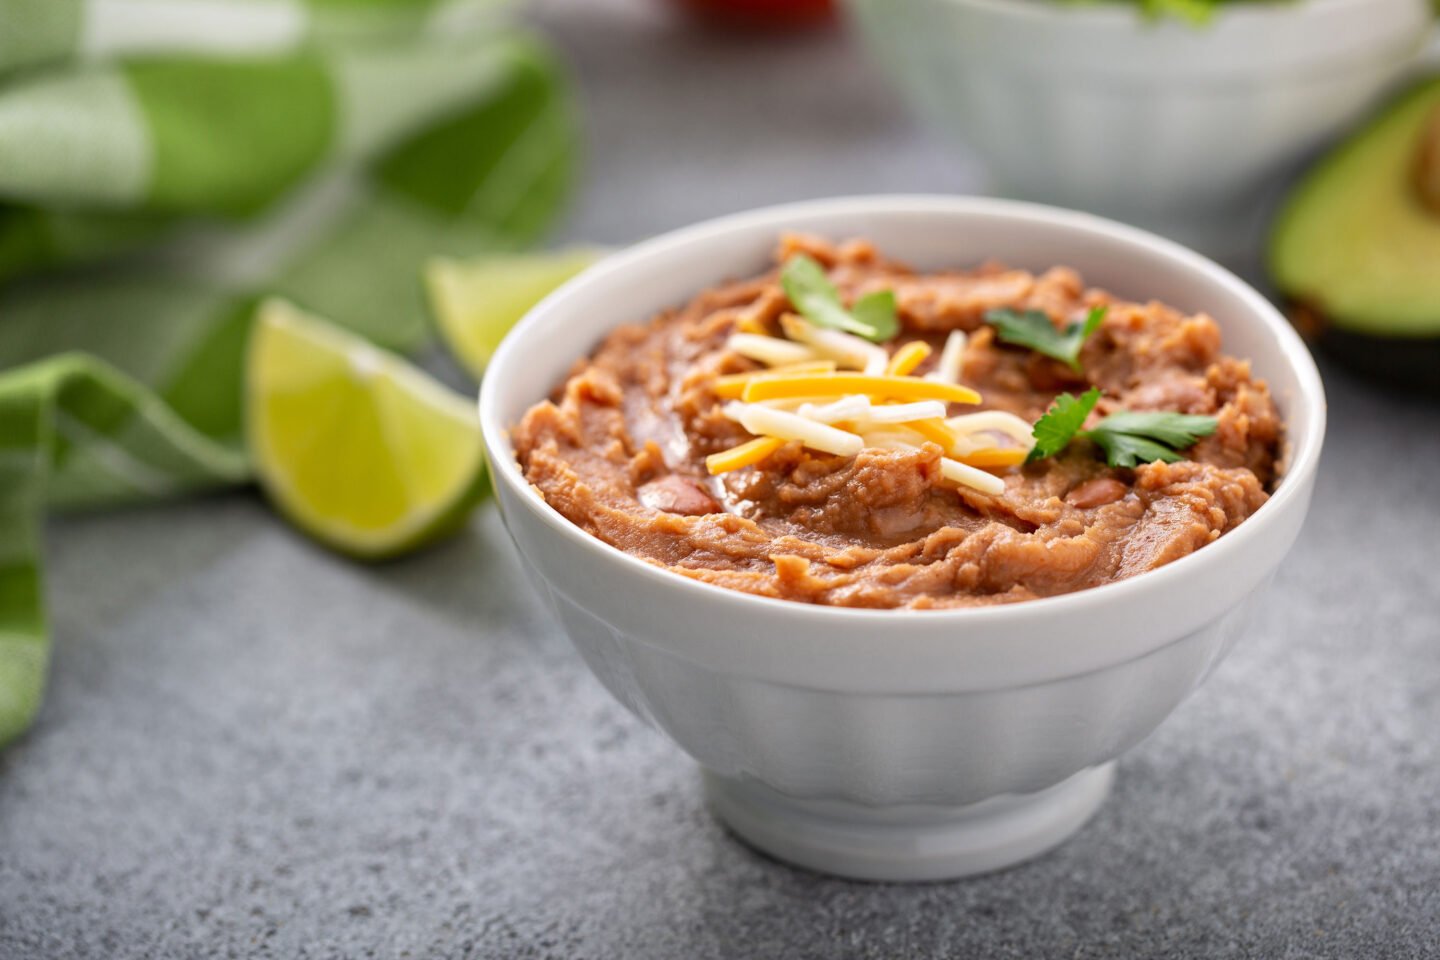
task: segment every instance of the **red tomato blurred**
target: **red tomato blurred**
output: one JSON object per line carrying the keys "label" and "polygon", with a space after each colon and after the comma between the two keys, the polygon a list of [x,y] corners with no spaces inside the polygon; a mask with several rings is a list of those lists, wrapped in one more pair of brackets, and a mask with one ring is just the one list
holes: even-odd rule
{"label": "red tomato blurred", "polygon": [[833,12],[832,0],[676,0],[679,4],[705,16],[749,25],[764,26],[792,26],[824,20]]}

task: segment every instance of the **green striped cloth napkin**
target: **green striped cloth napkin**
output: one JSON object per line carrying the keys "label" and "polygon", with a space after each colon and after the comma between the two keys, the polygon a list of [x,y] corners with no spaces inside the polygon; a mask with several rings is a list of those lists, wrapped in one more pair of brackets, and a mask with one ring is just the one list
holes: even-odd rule
{"label": "green striped cloth napkin", "polygon": [[253,55],[285,53],[303,46],[344,45],[375,41],[382,42],[489,26],[509,3],[505,0],[3,0],[0,4],[0,72],[53,63],[158,54]]}
{"label": "green striped cloth napkin", "polygon": [[0,746],[27,730],[42,698],[49,647],[43,600],[41,544],[45,510],[151,500],[247,481],[250,472],[241,437],[243,350],[254,306],[263,296],[281,295],[394,349],[414,350],[430,336],[418,276],[427,259],[516,249],[534,241],[556,213],[569,184],[575,136],[565,85],[545,48],[500,26],[492,2],[412,0],[0,0]]}

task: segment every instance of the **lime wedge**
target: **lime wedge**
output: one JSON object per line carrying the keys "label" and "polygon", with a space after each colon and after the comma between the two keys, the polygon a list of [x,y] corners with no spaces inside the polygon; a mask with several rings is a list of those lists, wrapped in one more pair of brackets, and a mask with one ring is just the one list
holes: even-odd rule
{"label": "lime wedge", "polygon": [[488,257],[471,260],[436,259],[426,266],[425,277],[431,310],[449,349],[475,378],[479,378],[504,335],[528,311],[553,290],[604,255],[606,251],[599,248],[579,248],[548,253]]}
{"label": "lime wedge", "polygon": [[247,370],[247,439],[262,484],[273,502],[292,522],[332,548],[363,560],[390,557],[422,545],[458,527],[485,489],[482,447],[476,411],[469,402],[405,361],[284,302],[271,300],[260,307],[249,344]]}

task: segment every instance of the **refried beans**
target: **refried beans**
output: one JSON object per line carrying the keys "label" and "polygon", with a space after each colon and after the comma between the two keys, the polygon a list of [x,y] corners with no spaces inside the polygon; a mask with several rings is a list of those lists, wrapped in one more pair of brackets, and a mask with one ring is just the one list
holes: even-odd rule
{"label": "refried beans", "polygon": [[[513,428],[514,447],[525,476],[551,506],[588,533],[621,550],[689,578],[772,598],[851,607],[930,609],[1007,603],[1067,593],[1134,576],[1198,550],[1244,521],[1265,502],[1277,478],[1282,425],[1266,385],[1252,378],[1248,362],[1222,354],[1220,327],[1206,314],[1187,315],[1160,302],[1129,303],[1086,285],[1076,271],[1059,265],[1038,275],[992,263],[967,271],[919,273],[885,258],[864,240],[835,244],[807,236],[785,236],[778,247],[777,265],[802,252],[819,261],[847,304],[872,291],[893,290],[901,332],[884,350],[920,338],[934,348],[915,375],[934,365],[951,330],[966,332],[958,382],[981,393],[982,404],[946,412],[1005,411],[1031,422],[1044,415],[1058,394],[1098,387],[1102,393],[1089,424],[1117,410],[1213,415],[1216,430],[1187,449],[1179,462],[1110,468],[1090,440],[1077,440],[1055,457],[993,470],[1004,488],[993,496],[949,481],[941,472],[942,447],[919,440],[910,448],[866,447],[854,456],[837,456],[787,441],[756,464],[711,476],[705,458],[755,438],[725,414],[716,379],[763,369],[726,345],[739,323],[772,328],[791,310],[778,271],[708,289],[683,306],[616,330]],[[1039,352],[999,342],[985,314],[996,308],[1042,311],[1060,325],[1100,305],[1106,308],[1101,325],[1082,343],[1079,372]]]}

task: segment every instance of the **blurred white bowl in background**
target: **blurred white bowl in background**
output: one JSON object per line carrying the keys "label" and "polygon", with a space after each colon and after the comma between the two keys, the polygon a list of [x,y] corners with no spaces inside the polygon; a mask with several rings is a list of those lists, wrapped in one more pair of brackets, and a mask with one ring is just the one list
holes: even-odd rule
{"label": "blurred white bowl in background", "polygon": [[1351,121],[1417,60],[1434,21],[1429,0],[1304,0],[1225,3],[1205,25],[1148,17],[1132,3],[1068,3],[1063,0],[845,0],[878,63],[902,86],[922,116],[979,153],[1002,193],[1085,210],[1144,226],[1223,257],[1244,253],[1263,190],[1272,175]]}
{"label": "blurred white bowl in background", "polygon": [[[703,764],[711,806],[735,831],[775,856],[823,871],[874,879],[937,879],[996,869],[1045,851],[1078,829],[1107,796],[1114,759],[1149,733],[1210,673],[1238,637],[1244,601],[1262,588],[1293,542],[1307,511],[1324,432],[1325,402],[1317,370],[1296,332],[1262,296],[1216,264],[1165,240],[1096,217],[1006,201],[933,196],[816,200],[722,218],[638,244],[588,269],[535,307],[503,341],[482,381],[479,416],[503,522],[568,634],[598,678],[622,702]],[[1244,524],[1192,555],[1128,580],[1063,596],[993,607],[944,611],[841,609],[759,597],[686,578],[603,543],[563,517],[524,479],[508,430],[612,329],[688,300],[705,287],[766,269],[778,236],[784,230],[873,239],[884,252],[926,270],[994,259],[1034,270],[1065,263],[1118,296],[1162,301],[1217,318],[1229,353],[1248,358],[1269,383],[1288,426],[1289,470],[1272,498]]]}

